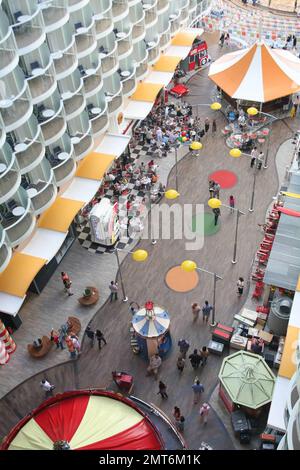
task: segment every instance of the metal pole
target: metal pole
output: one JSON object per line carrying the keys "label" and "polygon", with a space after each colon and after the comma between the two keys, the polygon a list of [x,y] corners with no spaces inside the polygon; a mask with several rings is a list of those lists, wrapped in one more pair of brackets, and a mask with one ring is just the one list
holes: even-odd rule
{"label": "metal pole", "polygon": [[213,275],[214,276],[213,285],[213,305],[212,316],[212,320],[210,325],[213,327],[216,326],[215,317],[215,310],[216,296],[216,292],[217,276],[215,272]]}
{"label": "metal pole", "polygon": [[126,295],[123,280],[122,275],[120,262],[118,253],[118,249],[116,248],[114,252],[115,252],[117,260],[119,276],[120,276],[121,285],[123,297],[123,302],[127,302],[128,301],[128,297]]}
{"label": "metal pole", "polygon": [[235,235],[234,244],[234,248],[233,255],[232,264],[236,264],[237,260],[236,257],[237,251],[237,247],[238,231],[238,227],[240,212],[241,211],[237,210],[236,222]]}
{"label": "metal pole", "polygon": [[263,168],[266,169],[268,168],[268,158],[269,150],[270,140],[270,136],[272,128],[272,122],[271,120],[270,127],[268,137],[268,139],[266,153],[264,161]]}
{"label": "metal pole", "polygon": [[151,194],[151,189],[148,190],[149,208],[149,218],[150,232],[150,236],[152,245],[154,245],[158,242],[154,239],[153,235],[152,218],[152,211]]}
{"label": "metal pole", "polygon": [[175,142],[175,148],[174,146],[175,154],[175,188],[177,192],[178,190],[178,175],[177,166],[178,162],[177,147],[177,142]]}
{"label": "metal pole", "polygon": [[255,161],[255,166],[253,179],[253,183],[251,199],[249,211],[252,212],[253,212],[254,200],[255,191],[256,177],[257,170],[256,166],[256,162]]}

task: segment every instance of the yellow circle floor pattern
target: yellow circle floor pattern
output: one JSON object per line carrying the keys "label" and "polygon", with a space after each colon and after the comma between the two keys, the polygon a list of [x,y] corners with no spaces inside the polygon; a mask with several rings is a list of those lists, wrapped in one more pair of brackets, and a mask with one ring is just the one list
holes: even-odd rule
{"label": "yellow circle floor pattern", "polygon": [[165,279],[166,285],[172,290],[176,292],[182,292],[180,293],[188,292],[194,289],[198,284],[199,280],[199,276],[197,271],[189,272],[184,271],[180,266],[175,266],[170,269],[167,273]]}

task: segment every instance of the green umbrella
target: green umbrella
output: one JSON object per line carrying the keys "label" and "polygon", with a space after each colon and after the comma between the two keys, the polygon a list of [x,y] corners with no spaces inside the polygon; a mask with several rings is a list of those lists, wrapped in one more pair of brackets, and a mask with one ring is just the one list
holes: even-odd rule
{"label": "green umbrella", "polygon": [[225,358],[223,361],[219,375],[221,383],[234,403],[254,409],[256,409],[270,402],[272,398],[275,381],[275,376],[263,358],[259,355],[243,351],[240,351]]}

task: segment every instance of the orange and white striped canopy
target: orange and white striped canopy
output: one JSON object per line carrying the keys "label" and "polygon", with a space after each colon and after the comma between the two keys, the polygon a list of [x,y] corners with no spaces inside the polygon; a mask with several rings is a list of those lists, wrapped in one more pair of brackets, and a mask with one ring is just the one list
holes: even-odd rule
{"label": "orange and white striped canopy", "polygon": [[209,75],[210,79],[216,83],[226,94],[233,98],[264,103],[272,100],[292,94],[300,90],[300,60],[289,51],[278,49],[272,49],[263,43],[259,42],[249,48],[226,54],[216,61],[210,66]]}

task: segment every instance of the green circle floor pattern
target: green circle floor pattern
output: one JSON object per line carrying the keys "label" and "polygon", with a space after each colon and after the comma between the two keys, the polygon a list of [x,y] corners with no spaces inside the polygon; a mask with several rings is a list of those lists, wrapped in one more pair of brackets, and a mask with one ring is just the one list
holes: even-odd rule
{"label": "green circle floor pattern", "polygon": [[197,214],[192,217],[192,232],[194,232],[200,234],[204,233],[204,236],[208,236],[213,235],[219,231],[220,225],[220,217],[217,224],[218,225],[214,225],[214,214],[209,212],[205,212],[203,218],[201,214]]}

